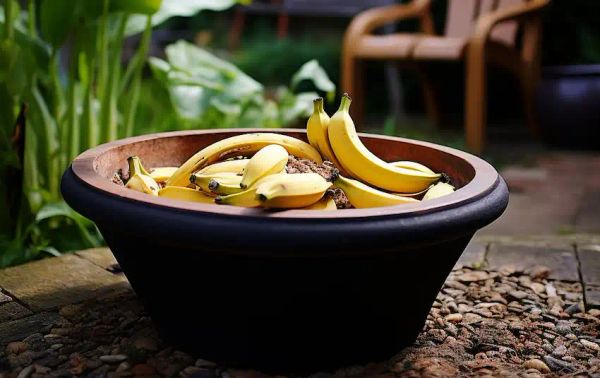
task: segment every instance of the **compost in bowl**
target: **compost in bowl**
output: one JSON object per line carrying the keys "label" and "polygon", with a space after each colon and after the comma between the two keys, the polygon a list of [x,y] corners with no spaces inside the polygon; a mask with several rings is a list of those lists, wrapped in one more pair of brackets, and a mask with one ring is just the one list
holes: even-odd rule
{"label": "compost in bowl", "polygon": [[[386,207],[323,212],[303,210],[274,211],[179,201],[146,195],[114,184],[111,179],[115,171],[126,168],[126,157],[137,155],[149,166],[178,166],[201,148],[227,137],[264,130],[238,129],[163,133],[120,140],[90,149],[75,159],[63,176],[62,191],[65,199],[73,208],[95,222],[146,309],[165,338],[178,347],[195,355],[224,364],[273,372],[309,372],[383,360],[392,356],[414,341],[442,284],[475,232],[500,216],[509,201],[505,183],[488,163],[465,152],[428,143],[399,138],[361,134],[361,139],[370,150],[385,161],[415,160],[450,176],[458,191],[443,197],[418,203]],[[276,132],[306,140],[304,131],[281,129]]]}

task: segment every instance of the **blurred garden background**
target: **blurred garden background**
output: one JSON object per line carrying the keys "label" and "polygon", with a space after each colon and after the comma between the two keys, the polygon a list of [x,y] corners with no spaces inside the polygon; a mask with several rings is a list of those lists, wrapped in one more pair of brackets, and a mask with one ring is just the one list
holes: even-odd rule
{"label": "blurred garden background", "polygon": [[[239,2],[232,0],[137,0],[121,1],[99,0],[1,0],[0,13],[0,268],[42,257],[102,245],[101,237],[92,223],[72,211],[60,198],[60,177],[72,159],[85,149],[114,139],[155,132],[188,129],[246,127],[303,127],[316,96],[324,96],[328,113],[334,112],[340,93],[340,60],[343,36],[352,17],[347,11],[282,15],[271,1]],[[427,119],[419,75],[401,69],[390,76],[387,63],[374,61],[366,65],[365,109],[367,114],[359,128],[363,131],[421,139],[465,149],[463,128],[464,66],[460,63],[431,63],[443,117],[438,126]],[[563,130],[542,121],[542,138],[534,140],[524,125],[516,79],[501,70],[490,69],[488,92],[488,146],[483,156],[499,168],[516,161],[525,165],[536,153],[557,147],[570,150],[598,151],[600,130],[585,125],[598,119],[598,115],[570,114]],[[600,3],[594,0],[553,1],[543,14],[542,75],[540,87],[558,85],[552,80],[571,76],[586,81],[581,93],[572,93],[569,99],[594,106],[589,99],[593,86],[599,99],[600,27],[596,19],[600,11]],[[446,9],[446,0],[434,0],[432,8],[437,32],[442,32]],[[538,111],[549,114],[553,103],[544,103],[549,92],[537,92]],[[415,22],[400,22],[397,31],[415,31]],[[577,120],[583,118],[584,130],[577,129]],[[390,77],[397,81],[390,87]]]}

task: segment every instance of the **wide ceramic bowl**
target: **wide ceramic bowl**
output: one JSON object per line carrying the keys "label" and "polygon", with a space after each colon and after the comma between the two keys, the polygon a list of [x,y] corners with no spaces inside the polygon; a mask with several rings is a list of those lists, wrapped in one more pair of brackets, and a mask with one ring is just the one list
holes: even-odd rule
{"label": "wide ceramic bowl", "polygon": [[[201,148],[226,137],[265,130],[238,129],[173,132],[130,138],[92,148],[77,157],[62,178],[62,194],[72,207],[95,222],[121,266],[135,291],[165,338],[179,347],[198,356],[225,364],[274,372],[308,372],[387,359],[414,341],[442,284],[475,232],[500,216],[509,201],[505,183],[488,163],[470,154],[434,144],[399,138],[362,134],[361,139],[370,150],[387,161],[414,160],[449,175],[458,190],[448,196],[420,203],[368,209],[354,209],[324,212],[301,210],[270,212],[264,210],[185,202],[151,196],[116,185],[109,180],[118,169],[126,170],[127,156],[139,155],[147,167],[179,165]],[[306,140],[305,131],[283,129],[278,132]]]}

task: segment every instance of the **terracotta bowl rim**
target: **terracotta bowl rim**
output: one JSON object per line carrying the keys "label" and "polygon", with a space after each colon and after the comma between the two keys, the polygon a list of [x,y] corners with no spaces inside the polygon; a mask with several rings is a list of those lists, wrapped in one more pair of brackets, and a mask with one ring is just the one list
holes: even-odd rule
{"label": "terracotta bowl rim", "polygon": [[394,216],[402,217],[436,212],[461,206],[475,201],[490,193],[498,184],[499,176],[496,170],[488,163],[482,159],[466,152],[432,143],[403,138],[364,133],[359,133],[361,137],[408,143],[441,151],[464,160],[473,168],[475,175],[472,180],[452,194],[439,198],[418,203],[365,209],[348,209],[336,211],[290,210],[273,211],[222,205],[188,202],[152,196],[117,185],[99,174],[95,168],[97,158],[115,148],[129,144],[142,142],[155,139],[193,135],[211,134],[271,132],[280,133],[305,133],[305,129],[285,129],[235,128],[227,129],[191,130],[156,133],[126,138],[103,144],[85,151],[73,160],[70,168],[78,179],[88,186],[104,194],[148,206],[154,206],[201,214],[267,218],[294,219],[328,219],[385,217]]}

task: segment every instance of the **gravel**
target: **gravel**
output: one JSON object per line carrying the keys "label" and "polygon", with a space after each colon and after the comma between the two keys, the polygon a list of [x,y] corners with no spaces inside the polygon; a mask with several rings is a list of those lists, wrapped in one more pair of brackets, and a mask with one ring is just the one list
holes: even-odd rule
{"label": "gravel", "polygon": [[[335,372],[316,373],[310,377],[405,377],[498,376],[517,377],[600,376],[600,310],[583,311],[582,290],[578,283],[549,280],[547,272],[541,268],[522,272],[509,268],[491,271],[462,268],[453,271],[435,300],[422,331],[414,345],[403,350],[391,360],[362,366],[346,367]],[[7,378],[77,376],[104,377],[138,376],[203,377],[267,377],[255,371],[234,369],[181,352],[161,340],[154,326],[133,294],[127,293],[82,304],[65,306],[57,310],[61,316],[60,323],[42,333],[32,333],[22,340],[11,342],[0,349],[0,376]]]}

